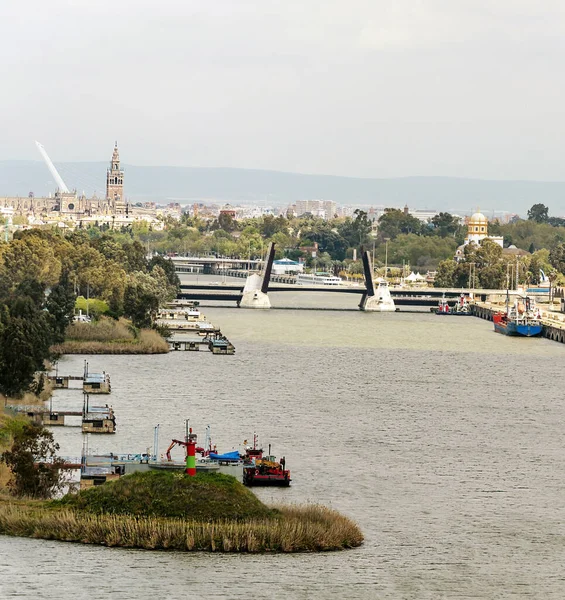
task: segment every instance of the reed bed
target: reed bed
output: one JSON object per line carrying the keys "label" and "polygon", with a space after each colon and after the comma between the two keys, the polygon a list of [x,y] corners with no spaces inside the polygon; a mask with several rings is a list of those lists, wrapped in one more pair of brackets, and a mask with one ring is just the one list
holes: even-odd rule
{"label": "reed bed", "polygon": [[136,337],[135,329],[124,318],[117,321],[106,317],[101,317],[98,321],[94,321],[90,323],[73,323],[67,327],[65,334],[66,340],[83,341],[98,341],[102,342],[123,341],[133,341]]}
{"label": "reed bed", "polygon": [[[69,339],[62,343],[52,347],[52,351],[58,354],[163,354],[169,351],[168,343],[155,330],[141,330],[136,337],[126,338],[123,337],[109,340]],[[77,324],[80,325],[89,325],[85,324]]]}
{"label": "reed bed", "polygon": [[227,521],[203,522],[172,518],[153,518],[122,515],[97,514],[41,507],[35,504],[0,503],[0,534],[131,548],[223,552],[308,552],[338,550],[360,546],[363,541],[363,536],[358,526],[348,518],[328,508],[316,505],[285,507],[277,507],[279,512],[276,518],[239,521]]}

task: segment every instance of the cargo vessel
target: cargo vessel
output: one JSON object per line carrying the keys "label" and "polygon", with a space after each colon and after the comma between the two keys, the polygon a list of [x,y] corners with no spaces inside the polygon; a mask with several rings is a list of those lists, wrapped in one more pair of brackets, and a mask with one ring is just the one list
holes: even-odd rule
{"label": "cargo vessel", "polygon": [[494,330],[505,335],[533,337],[541,335],[543,328],[538,310],[536,313],[530,298],[526,297],[523,302],[516,300],[513,306],[507,305],[506,312],[498,312],[493,315]]}

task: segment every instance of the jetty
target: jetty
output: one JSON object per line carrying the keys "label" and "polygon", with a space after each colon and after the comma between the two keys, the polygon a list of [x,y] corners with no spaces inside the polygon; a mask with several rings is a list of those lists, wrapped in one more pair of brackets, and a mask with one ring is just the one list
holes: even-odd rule
{"label": "jetty", "polygon": [[234,355],[235,347],[221,332],[220,328],[209,322],[206,317],[198,308],[199,302],[190,302],[181,299],[169,304],[166,308],[159,311],[157,318],[158,325],[168,328],[172,335],[168,340],[169,351],[199,351],[204,348],[216,355]]}
{"label": "jetty", "polygon": [[70,382],[74,381],[78,381],[82,382],[82,386],[83,392],[93,394],[109,394],[111,391],[110,375],[104,371],[101,373],[93,373],[89,371],[89,364],[85,360],[83,375],[79,376],[67,375],[59,375],[57,371],[54,375],[48,375],[49,382],[52,382],[55,389],[63,389],[68,390],[77,388],[71,387]]}
{"label": "jetty", "polygon": [[83,406],[82,419],[82,423],[81,428],[83,433],[112,434],[116,432],[116,421],[114,412],[112,407],[107,404],[104,406],[91,406],[89,402],[89,395],[85,394]]}

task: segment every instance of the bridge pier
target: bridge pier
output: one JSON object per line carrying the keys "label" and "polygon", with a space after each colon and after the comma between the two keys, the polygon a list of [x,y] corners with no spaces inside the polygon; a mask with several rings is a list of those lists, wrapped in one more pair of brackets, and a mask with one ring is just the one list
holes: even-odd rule
{"label": "bridge pier", "polygon": [[275,245],[271,242],[267,251],[267,257],[261,275],[255,274],[248,276],[243,290],[242,297],[238,304],[241,308],[269,309],[272,307],[268,295],[268,289],[275,252]]}
{"label": "bridge pier", "polygon": [[364,269],[366,286],[366,291],[363,295],[359,306],[360,310],[371,312],[396,312],[396,307],[389,290],[386,280],[378,280],[378,284],[376,290],[373,278],[373,267],[372,258],[370,252],[364,251],[362,256],[362,260]]}

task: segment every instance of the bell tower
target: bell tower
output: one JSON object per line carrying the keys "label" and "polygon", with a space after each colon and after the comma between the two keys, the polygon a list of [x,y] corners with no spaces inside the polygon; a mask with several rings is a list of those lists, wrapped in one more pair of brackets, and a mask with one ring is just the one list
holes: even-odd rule
{"label": "bell tower", "polygon": [[120,161],[117,141],[115,145],[110,166],[107,171],[106,197],[109,202],[112,212],[119,214],[124,214],[126,206],[123,190],[124,171],[120,167]]}

